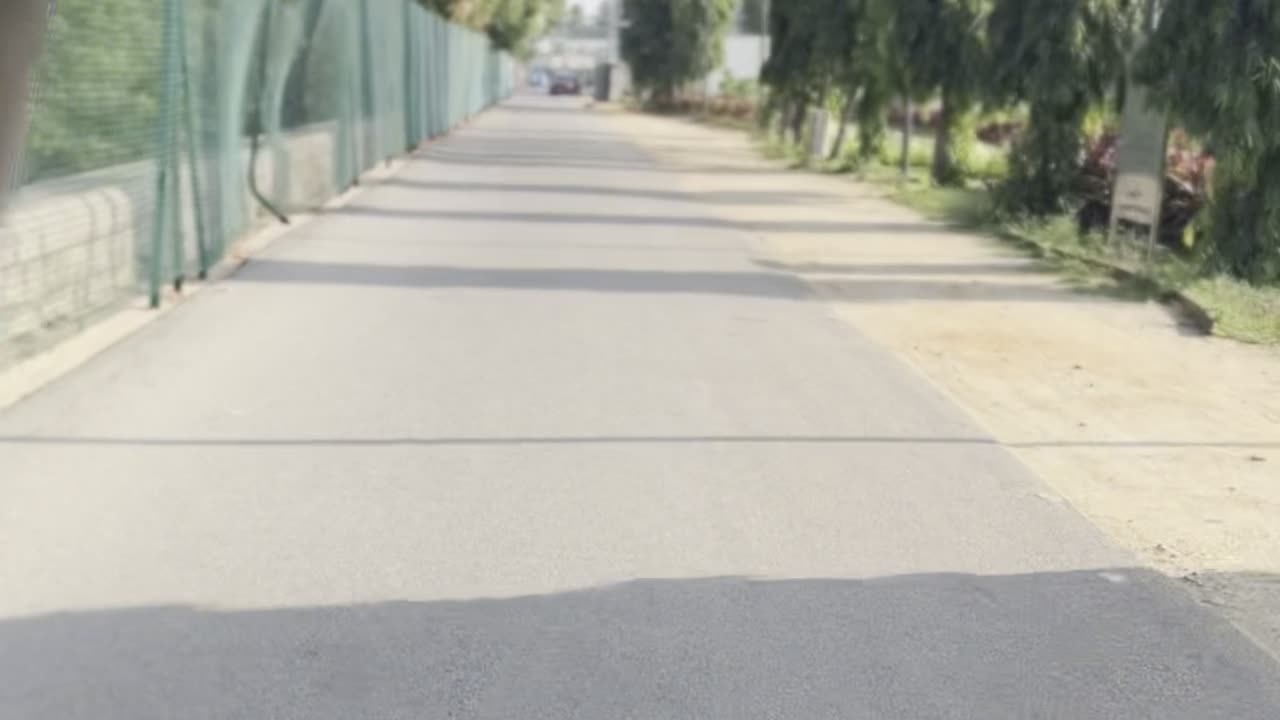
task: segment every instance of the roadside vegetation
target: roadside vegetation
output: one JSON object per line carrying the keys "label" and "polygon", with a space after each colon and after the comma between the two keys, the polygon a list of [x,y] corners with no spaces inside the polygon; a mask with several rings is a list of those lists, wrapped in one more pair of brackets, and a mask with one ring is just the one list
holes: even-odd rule
{"label": "roadside vegetation", "polygon": [[[1194,311],[1198,305],[1217,334],[1251,342],[1280,344],[1280,4],[1232,0],[1179,3],[1138,0],[792,0],[771,3],[766,23],[774,50],[758,81],[728,80],[715,98],[638,88],[650,109],[698,114],[707,122],[753,129],[765,153],[813,170],[846,174],[883,187],[891,197],[933,218],[1007,239],[1045,258],[1083,285],[1104,284],[1120,293],[1175,300]],[[1161,226],[1154,252],[1137,235],[1108,242],[1120,109],[1128,87],[1138,82],[1171,120]],[[714,38],[703,61],[671,79],[681,88],[718,59]],[[824,143],[813,142],[814,117],[823,112],[830,120]],[[715,38],[724,25],[706,21],[698,36]],[[628,0],[633,4],[659,5],[703,0]]]}
{"label": "roadside vegetation", "polygon": [[416,0],[423,6],[450,20],[486,33],[497,49],[508,51],[518,56],[526,55],[531,49],[531,43],[539,37],[565,13],[565,0]]}
{"label": "roadside vegetation", "polygon": [[687,84],[704,77],[719,65],[723,52],[723,38],[736,7],[736,0],[622,0],[623,15],[628,21],[621,34],[621,52],[631,68],[633,85],[656,107],[669,107],[675,100],[680,89]]}

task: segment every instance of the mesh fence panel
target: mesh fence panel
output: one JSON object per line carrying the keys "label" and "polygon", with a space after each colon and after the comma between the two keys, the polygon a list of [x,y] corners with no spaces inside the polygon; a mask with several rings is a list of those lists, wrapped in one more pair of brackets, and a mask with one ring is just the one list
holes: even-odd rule
{"label": "mesh fence panel", "polygon": [[442,20],[411,0],[58,0],[33,88],[34,102],[26,145],[12,173],[19,187],[0,227],[0,349],[0,365],[33,349],[37,341],[72,331],[142,289],[157,300],[164,286],[204,272],[226,254],[231,243],[274,212],[284,214],[317,206],[356,181],[360,173],[444,131],[512,91],[512,60],[491,48],[485,36]]}

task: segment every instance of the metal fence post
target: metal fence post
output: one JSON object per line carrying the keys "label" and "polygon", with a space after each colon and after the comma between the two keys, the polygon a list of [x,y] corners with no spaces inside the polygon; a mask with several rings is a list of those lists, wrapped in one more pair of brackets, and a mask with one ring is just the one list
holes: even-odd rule
{"label": "metal fence post", "polygon": [[163,283],[162,268],[166,237],[171,230],[170,225],[174,175],[175,115],[177,75],[176,61],[176,47],[177,3],[183,0],[165,0],[164,9],[162,64],[162,89],[160,111],[157,116],[156,141],[156,177],[151,246],[151,256],[149,260],[149,296],[151,308],[159,307],[160,302],[160,289]]}
{"label": "metal fence post", "polygon": [[200,161],[203,150],[198,132],[197,115],[194,96],[192,91],[186,37],[187,28],[186,24],[185,3],[179,2],[177,6],[177,52],[179,57],[181,78],[181,90],[184,100],[184,113],[186,140],[188,144],[188,164],[197,245],[199,278],[205,280],[211,263],[210,252],[204,207],[203,186]]}

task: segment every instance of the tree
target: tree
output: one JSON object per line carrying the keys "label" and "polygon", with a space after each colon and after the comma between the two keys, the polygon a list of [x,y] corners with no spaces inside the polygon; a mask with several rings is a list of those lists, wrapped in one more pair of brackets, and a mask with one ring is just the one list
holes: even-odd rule
{"label": "tree", "polygon": [[868,66],[858,54],[860,34],[867,29],[865,14],[866,0],[824,0],[825,8],[819,21],[815,51],[822,60],[816,64],[817,71],[829,75],[822,84],[830,85],[837,117],[837,133],[828,158],[833,160],[843,155],[848,124],[852,120],[864,87]]}
{"label": "tree", "polygon": [[927,98],[931,90],[930,85],[922,72],[929,37],[938,30],[931,25],[935,18],[931,8],[938,0],[875,0],[869,4],[868,22],[875,27],[884,29],[884,51],[881,56],[885,72],[891,86],[901,103],[903,121],[902,134],[901,165],[903,176],[908,175],[912,129],[913,104]]}
{"label": "tree", "polygon": [[882,0],[846,0],[854,4],[853,13],[854,23],[843,71],[846,91],[857,97],[852,110],[858,126],[858,153],[860,163],[866,165],[880,152],[886,132],[886,113],[893,96],[888,57],[888,29],[883,20],[882,7],[876,4]]}
{"label": "tree", "polygon": [[494,7],[486,25],[485,30],[495,48],[523,55],[528,51],[530,41],[543,34],[556,19],[562,3],[554,3],[547,0],[498,0]]}
{"label": "tree", "polygon": [[1206,249],[1212,265],[1254,282],[1280,282],[1280,6],[1268,0],[1200,0],[1194,3],[1167,3],[1154,34],[1138,62],[1136,79],[1150,86],[1156,99],[1169,107],[1177,120],[1205,140],[1216,160]]}
{"label": "tree", "polygon": [[878,153],[884,136],[886,111],[894,90],[889,70],[889,20],[892,16],[892,4],[887,0],[796,0],[792,2],[774,2],[771,7],[769,27],[773,51],[762,72],[762,79],[770,88],[770,109],[761,119],[767,120],[781,110],[794,123],[802,119],[809,105],[835,93],[843,100],[839,113],[841,130],[832,153],[833,157],[842,151],[844,122],[857,119],[860,157],[865,162]]}
{"label": "tree", "polygon": [[995,0],[988,24],[992,63],[991,83],[994,97],[1001,102],[1026,102],[1031,118],[1010,159],[1010,176],[997,196],[1003,207],[1042,215],[1062,210],[1078,175],[1082,141],[1082,129],[1087,113],[1117,87],[1124,72],[1124,54],[1135,26],[1134,3],[1129,0]]}
{"label": "tree", "polygon": [[528,42],[540,35],[552,24],[557,21],[564,10],[564,0],[418,0],[419,4],[454,22],[485,32],[498,49],[522,54],[527,48]]}
{"label": "tree", "polygon": [[823,0],[806,0],[799,2],[771,4],[769,18],[769,30],[772,50],[762,69],[761,80],[771,88],[769,107],[764,120],[777,113],[782,113],[784,127],[789,126],[798,141],[804,116],[823,81],[822,73],[815,61],[818,43],[820,6]]}
{"label": "tree", "polygon": [[501,0],[419,0],[420,4],[450,20],[479,30],[484,29],[493,15]]}
{"label": "tree", "polygon": [[623,56],[630,66],[634,85],[660,103],[672,101],[678,86],[702,78],[718,64],[721,58],[723,37],[733,13],[734,0],[624,0],[624,13],[629,22],[622,32],[621,47]]}
{"label": "tree", "polygon": [[[739,7],[740,29],[743,33],[762,35],[767,33],[768,21],[766,16],[768,9],[768,0],[741,0]],[[779,2],[785,2],[788,0],[775,0]]]}
{"label": "tree", "polygon": [[982,23],[989,8],[988,0],[897,0],[895,19],[895,45],[901,55],[898,63],[905,66],[904,71],[917,94],[935,95],[940,99],[939,120],[937,124],[931,175],[938,184],[953,184],[961,179],[953,157],[956,126],[966,112],[971,108],[981,89],[986,73],[985,33]]}

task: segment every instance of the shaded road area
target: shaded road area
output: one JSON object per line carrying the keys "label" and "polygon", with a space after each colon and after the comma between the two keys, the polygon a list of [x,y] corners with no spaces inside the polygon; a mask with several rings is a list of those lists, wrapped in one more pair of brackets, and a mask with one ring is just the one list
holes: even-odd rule
{"label": "shaded road area", "polygon": [[[0,718],[725,718],[1275,718],[1280,711],[1280,668],[1230,625],[1118,549],[920,376],[840,321],[799,279],[761,263],[750,227],[721,220],[706,205],[758,202],[751,193],[709,196],[681,189],[681,170],[650,158],[609,116],[564,99],[518,98],[412,159],[400,174],[280,241],[232,277],[0,417]],[[858,223],[791,223],[787,231],[856,235]],[[818,205],[827,199],[790,189],[784,172],[765,194]],[[699,173],[738,172],[709,163]]]}

